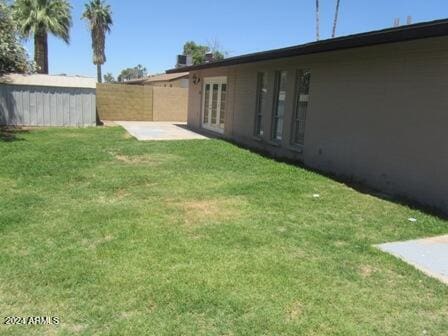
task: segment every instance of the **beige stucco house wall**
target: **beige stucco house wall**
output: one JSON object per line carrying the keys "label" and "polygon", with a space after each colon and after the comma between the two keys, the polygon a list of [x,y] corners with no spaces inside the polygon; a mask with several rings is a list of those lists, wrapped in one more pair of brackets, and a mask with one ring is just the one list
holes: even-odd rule
{"label": "beige stucco house wall", "polygon": [[[203,80],[208,77],[226,76],[228,88],[225,115],[224,137],[256,149],[266,151],[272,155],[301,161],[307,166],[365,184],[377,190],[408,199],[448,212],[448,37],[437,37],[417,40],[320,53],[260,62],[228,66],[194,71],[190,70],[188,125],[195,129],[201,128],[202,98]],[[300,150],[290,145],[294,98],[295,76],[297,69],[311,69],[310,99],[307,116],[304,146]],[[274,95],[274,73],[280,70],[287,71],[286,111],[282,143],[274,143],[270,140]],[[268,102],[263,114],[264,137],[260,139],[254,137],[257,79],[258,72],[266,72],[268,76]],[[196,84],[198,77],[202,80]]]}

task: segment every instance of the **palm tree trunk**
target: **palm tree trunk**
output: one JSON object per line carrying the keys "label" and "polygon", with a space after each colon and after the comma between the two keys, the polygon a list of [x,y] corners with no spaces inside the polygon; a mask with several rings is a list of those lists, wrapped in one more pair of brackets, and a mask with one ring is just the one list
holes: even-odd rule
{"label": "palm tree trunk", "polygon": [[320,40],[320,17],[319,4],[319,0],[316,0],[316,39],[317,41]]}
{"label": "palm tree trunk", "polygon": [[34,58],[35,62],[38,67],[37,72],[43,74],[49,74],[48,63],[48,37],[46,32],[36,32],[34,39],[34,45],[35,49],[34,54]]}
{"label": "palm tree trunk", "polygon": [[98,83],[102,83],[102,75],[101,64],[97,64],[97,79]]}
{"label": "palm tree trunk", "polygon": [[340,4],[340,0],[336,0],[336,7],[334,21],[333,26],[332,37],[333,39],[336,35],[336,30],[338,18],[339,8]]}

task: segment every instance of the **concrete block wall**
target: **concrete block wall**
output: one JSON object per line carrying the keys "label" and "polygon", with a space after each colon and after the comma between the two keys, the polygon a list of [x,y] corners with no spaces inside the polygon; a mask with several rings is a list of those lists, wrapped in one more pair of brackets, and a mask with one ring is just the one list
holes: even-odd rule
{"label": "concrete block wall", "polygon": [[97,112],[101,120],[118,121],[172,121],[185,122],[187,119],[188,97],[188,89],[182,88],[176,88],[133,85],[109,84],[97,84]]}
{"label": "concrete block wall", "polygon": [[188,95],[188,90],[184,88],[180,88],[174,87],[170,88],[166,87],[153,87],[153,121],[172,121],[187,122]]}
{"label": "concrete block wall", "polygon": [[153,92],[152,87],[132,85],[108,84],[97,84],[97,110],[100,120],[123,121],[153,121]]}

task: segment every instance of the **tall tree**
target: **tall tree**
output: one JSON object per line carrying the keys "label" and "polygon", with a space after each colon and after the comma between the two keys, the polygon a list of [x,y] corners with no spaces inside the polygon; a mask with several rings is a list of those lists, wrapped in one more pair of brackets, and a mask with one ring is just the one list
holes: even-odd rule
{"label": "tall tree", "polygon": [[20,37],[15,23],[13,20],[11,10],[5,0],[0,0],[0,75],[11,72],[17,72],[21,73],[31,70],[27,55],[20,41]]}
{"label": "tall tree", "polygon": [[105,47],[105,38],[106,32],[109,33],[112,25],[113,24],[111,7],[103,0],[92,0],[87,4],[85,6],[85,10],[82,17],[88,21],[91,32],[93,55],[93,62],[97,67],[97,79],[100,84],[102,82],[101,65],[106,62]]}
{"label": "tall tree", "polygon": [[320,39],[320,9],[319,0],[316,0],[316,40],[319,41]]}
{"label": "tall tree", "polygon": [[333,24],[332,37],[333,39],[336,35],[336,31],[338,18],[340,4],[340,0],[336,0],[336,4],[335,15]]}
{"label": "tall tree", "polygon": [[29,37],[33,34],[34,38],[34,59],[37,66],[37,72],[47,74],[49,70],[48,61],[48,33],[51,33],[57,37],[61,38],[64,42],[69,43],[69,33],[72,22],[71,13],[71,6],[67,0],[16,0],[13,6],[13,16],[18,25],[19,31],[25,36]]}

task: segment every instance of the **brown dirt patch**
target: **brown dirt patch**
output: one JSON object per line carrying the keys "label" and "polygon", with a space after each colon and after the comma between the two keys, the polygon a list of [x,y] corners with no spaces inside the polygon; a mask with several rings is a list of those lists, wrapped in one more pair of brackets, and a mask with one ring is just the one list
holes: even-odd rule
{"label": "brown dirt patch", "polygon": [[0,188],[5,189],[13,188],[17,187],[17,183],[16,180],[11,179],[2,177],[0,177]]}
{"label": "brown dirt patch", "polygon": [[71,324],[73,325],[69,325],[66,329],[71,332],[74,333],[80,333],[84,331],[87,327],[86,325],[80,324]]}
{"label": "brown dirt patch", "polygon": [[122,138],[127,139],[132,139],[134,138],[130,133],[126,132],[122,135]]}
{"label": "brown dirt patch", "polygon": [[192,200],[176,202],[176,207],[180,208],[183,213],[184,224],[189,227],[194,227],[204,225],[210,223],[217,222],[238,217],[242,215],[241,205],[246,201],[240,197],[236,197],[234,198],[224,198],[200,200]]}
{"label": "brown dirt patch", "polygon": [[59,137],[70,138],[79,138],[84,136],[83,134],[75,132],[65,132],[61,134],[60,133]]}
{"label": "brown dirt patch", "polygon": [[367,278],[373,275],[376,271],[377,270],[373,267],[369,265],[361,265],[359,269],[359,273],[363,278]]}
{"label": "brown dirt patch", "polygon": [[338,241],[335,241],[333,242],[334,246],[340,248],[348,246],[348,243],[344,241],[336,240]]}
{"label": "brown dirt patch", "polygon": [[124,189],[118,189],[115,193],[115,197],[119,200],[123,199],[129,196],[131,194]]}
{"label": "brown dirt patch", "polygon": [[131,195],[127,190],[123,189],[119,189],[116,191],[111,195],[102,195],[95,197],[95,201],[98,203],[105,204],[111,204],[119,202],[125,199]]}
{"label": "brown dirt patch", "polygon": [[303,313],[303,307],[301,303],[297,301],[289,305],[286,309],[286,320],[289,321],[294,321],[298,320]]}
{"label": "brown dirt patch", "polygon": [[133,165],[145,164],[148,165],[155,165],[163,163],[168,161],[177,159],[178,157],[174,155],[164,154],[166,155],[156,154],[145,154],[141,155],[115,155],[115,159],[123,163]]}
{"label": "brown dirt patch", "polygon": [[106,235],[106,236],[96,239],[91,239],[89,240],[85,239],[81,242],[89,249],[95,249],[99,246],[108,242],[112,241],[115,238],[111,235]]}

